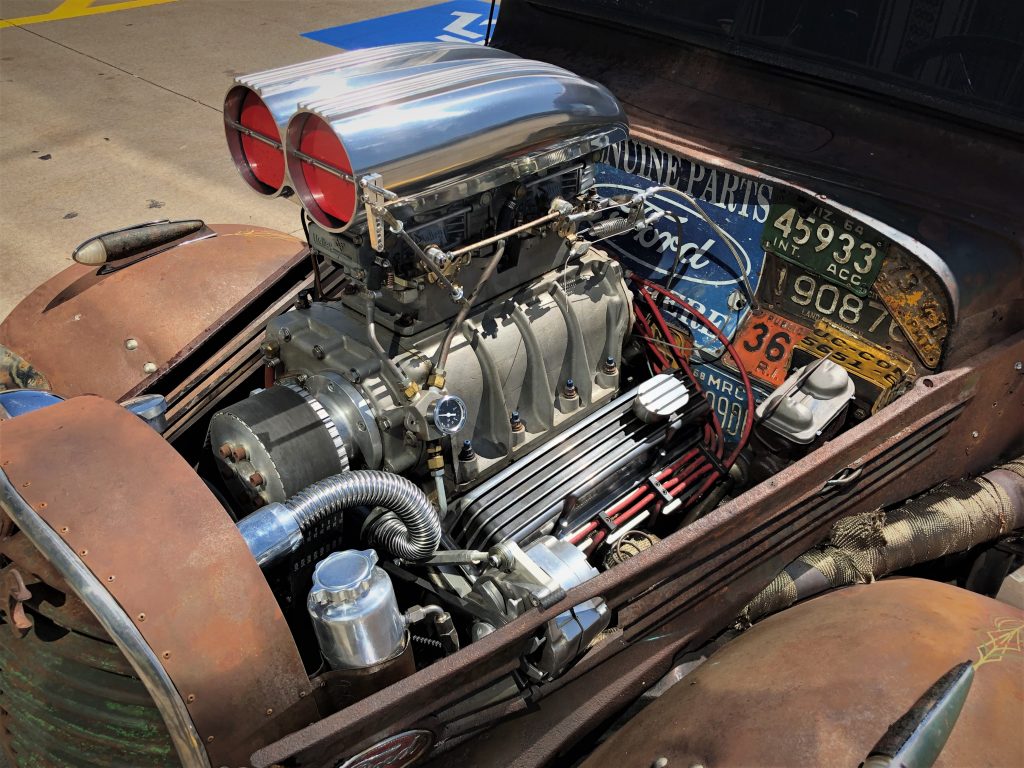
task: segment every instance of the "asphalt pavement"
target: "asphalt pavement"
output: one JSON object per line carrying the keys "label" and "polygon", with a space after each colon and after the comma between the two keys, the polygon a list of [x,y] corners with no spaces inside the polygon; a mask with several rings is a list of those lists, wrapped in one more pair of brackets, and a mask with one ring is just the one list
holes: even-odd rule
{"label": "asphalt pavement", "polygon": [[328,55],[340,49],[301,34],[430,5],[422,0],[125,0],[0,0],[0,201],[0,319],[40,283],[69,265],[72,249],[90,236],[127,225],[164,218],[201,218],[210,223],[239,223],[266,226],[293,233],[300,230],[297,206],[285,200],[266,200],[248,189],[234,171],[226,148],[221,113],[223,97],[235,75]]}

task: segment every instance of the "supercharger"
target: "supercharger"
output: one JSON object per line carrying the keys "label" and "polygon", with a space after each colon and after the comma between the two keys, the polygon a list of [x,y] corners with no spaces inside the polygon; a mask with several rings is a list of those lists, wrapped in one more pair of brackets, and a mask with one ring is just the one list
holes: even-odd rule
{"label": "supercharger", "polygon": [[[254,503],[281,501],[322,477],[355,466],[401,473],[426,471],[432,444],[450,437],[453,454],[443,458],[452,485],[463,490],[544,435],[608,400],[616,393],[622,341],[630,322],[629,301],[619,265],[595,250],[561,267],[567,253],[552,239],[535,249],[551,270],[486,302],[460,322],[450,343],[443,386],[422,387],[410,397],[406,382],[426,382],[450,330],[436,325],[406,337],[366,319],[380,315],[370,292],[362,291],[336,301],[318,302],[273,320],[263,347],[286,373],[277,384],[215,415],[210,429],[213,445],[242,446],[247,457],[239,460],[228,450],[220,461],[240,494],[250,494]],[[377,353],[377,343],[386,351],[388,362]],[[247,482],[257,472],[264,482]]]}

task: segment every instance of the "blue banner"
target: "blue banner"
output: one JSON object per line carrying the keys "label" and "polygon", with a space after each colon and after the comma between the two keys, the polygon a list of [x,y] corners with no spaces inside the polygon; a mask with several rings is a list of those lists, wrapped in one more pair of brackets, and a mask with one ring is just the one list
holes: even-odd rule
{"label": "blue banner", "polygon": [[[346,50],[359,49],[392,44],[429,41],[454,42],[465,42],[483,45],[485,40],[491,4],[488,0],[455,0],[440,4],[343,25],[307,32],[302,36]],[[493,18],[496,23],[499,7],[495,5]]]}
{"label": "blue banner", "polygon": [[[673,192],[665,191],[648,198],[648,213],[659,210],[674,214],[682,229],[668,214],[649,230],[627,234],[603,243],[634,273],[664,285],[675,270],[674,291],[701,312],[730,339],[747,311],[745,306],[735,310],[730,304],[730,296],[746,299],[741,280],[740,265],[719,236],[692,205]],[[757,179],[743,177],[683,158],[632,140],[609,148],[596,169],[597,188],[603,195],[630,194],[657,185],[672,186],[692,196],[713,221],[727,235],[737,253],[751,287],[756,290],[766,256],[760,244],[773,187]],[[692,330],[696,346],[717,357],[723,345],[703,326],[667,304],[662,309],[679,324]]]}

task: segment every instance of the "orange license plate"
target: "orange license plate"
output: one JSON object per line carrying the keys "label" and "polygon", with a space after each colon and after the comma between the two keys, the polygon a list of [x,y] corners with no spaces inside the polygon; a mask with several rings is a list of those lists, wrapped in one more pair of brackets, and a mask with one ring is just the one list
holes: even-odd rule
{"label": "orange license plate", "polygon": [[752,311],[732,343],[739,359],[734,361],[734,366],[741,366],[750,375],[774,387],[778,387],[786,378],[792,359],[793,348],[810,332],[793,321],[767,311]]}

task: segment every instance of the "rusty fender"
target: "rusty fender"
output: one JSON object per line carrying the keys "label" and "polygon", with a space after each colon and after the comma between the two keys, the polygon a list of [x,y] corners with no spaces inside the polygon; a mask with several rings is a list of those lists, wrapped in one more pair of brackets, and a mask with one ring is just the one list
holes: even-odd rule
{"label": "rusty fender", "polygon": [[927,580],[895,578],[832,592],[768,618],[731,643],[644,710],[593,752],[582,768],[615,765],[648,766],[665,757],[669,766],[713,765],[720,766],[859,765],[878,739],[936,680],[954,665],[970,659],[975,665],[975,682],[936,766],[1024,764],[1024,737],[1018,719],[1024,703],[1024,611],[959,588]]}
{"label": "rusty fender", "polygon": [[147,390],[254,303],[260,302],[296,266],[305,271],[307,251],[303,242],[287,234],[262,227],[212,224],[217,237],[179,246],[125,268],[100,276],[94,266],[72,265],[38,287],[16,307],[0,325],[0,353],[9,349],[9,364],[0,369],[0,389],[27,385],[42,386],[67,397],[91,392],[116,401]]}
{"label": "rusty fender", "polygon": [[137,417],[107,399],[83,396],[1,423],[0,500],[5,511],[99,619],[144,682],[163,717],[182,762],[188,766],[244,765],[253,749],[317,718],[311,687],[290,632],[271,591],[234,524],[200,478],[167,442]]}

